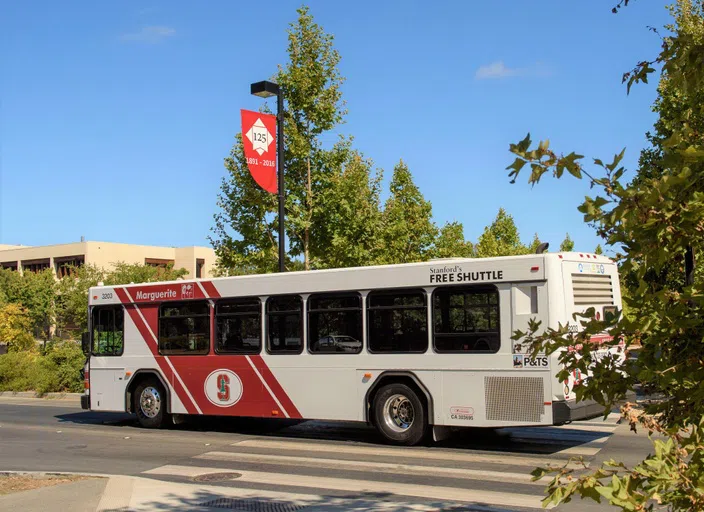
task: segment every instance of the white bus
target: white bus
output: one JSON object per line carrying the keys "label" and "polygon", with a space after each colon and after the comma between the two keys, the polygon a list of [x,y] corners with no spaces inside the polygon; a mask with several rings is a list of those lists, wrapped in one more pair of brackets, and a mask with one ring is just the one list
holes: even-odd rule
{"label": "white bus", "polygon": [[557,329],[559,322],[580,330],[572,315],[593,306],[602,315],[622,306],[616,265],[604,256],[582,253],[545,254],[481,259],[455,259],[408,264],[219,278],[91,288],[89,299],[89,330],[82,339],[87,356],[82,408],[98,411],[126,411],[135,413],[142,427],[159,427],[174,415],[215,415],[355,421],[372,423],[389,442],[410,445],[419,443],[431,430],[437,439],[444,427],[495,427],[553,425],[599,416],[603,410],[594,402],[576,402],[572,387],[575,379],[557,380],[558,355],[529,357],[520,342],[510,340],[515,329],[525,329],[531,317]]}

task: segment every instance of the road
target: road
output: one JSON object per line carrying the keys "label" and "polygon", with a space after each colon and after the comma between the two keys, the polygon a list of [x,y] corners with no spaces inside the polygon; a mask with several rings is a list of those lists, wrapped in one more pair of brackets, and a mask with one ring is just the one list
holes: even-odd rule
{"label": "road", "polygon": [[204,482],[215,485],[336,497],[354,496],[414,504],[438,504],[445,510],[449,504],[473,504],[468,510],[539,510],[544,484],[531,482],[529,474],[535,467],[549,463],[564,464],[572,456],[582,455],[589,461],[597,456],[617,427],[616,417],[560,427],[489,430],[467,430],[445,441],[420,447],[402,448],[384,445],[373,429],[361,424],[310,421],[284,423],[280,420],[200,419],[159,431],[140,429],[131,415],[87,412],[71,401],[25,399],[0,397],[0,470],[67,471],[138,476],[173,482]]}

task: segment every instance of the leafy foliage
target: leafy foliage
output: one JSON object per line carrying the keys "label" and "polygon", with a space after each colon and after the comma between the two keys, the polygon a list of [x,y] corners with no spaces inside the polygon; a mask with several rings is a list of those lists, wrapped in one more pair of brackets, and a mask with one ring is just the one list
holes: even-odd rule
{"label": "leafy foliage", "polygon": [[505,208],[500,208],[494,221],[490,225],[485,228],[475,247],[475,252],[477,257],[488,257],[505,256],[526,254],[534,252],[540,242],[536,234],[534,239],[530,246],[526,246],[521,242],[518,229],[512,216],[506,212]]}
{"label": "leafy foliage", "polygon": [[474,251],[473,244],[469,241],[464,240],[463,225],[457,221],[446,223],[440,230],[433,247],[432,254],[433,258],[469,258],[474,256]]}
{"label": "leafy foliage", "polygon": [[35,340],[31,333],[32,324],[31,319],[26,309],[19,304],[9,303],[0,306],[0,342],[7,343],[9,351],[22,351],[31,350],[36,347]]}
{"label": "leafy foliage", "polygon": [[[633,469],[611,461],[595,471],[581,473],[576,479],[563,468],[544,468],[535,474],[556,474],[544,504],[567,502],[575,495],[605,500],[624,510],[650,510],[656,504],[677,512],[704,510],[704,479],[702,433],[704,410],[704,284],[700,273],[689,279],[685,275],[685,254],[704,248],[704,140],[701,129],[704,118],[704,104],[701,100],[704,83],[704,2],[681,0],[671,10],[675,20],[656,60],[642,63],[623,78],[628,86],[645,81],[656,63],[663,66],[656,109],[660,116],[651,140],[656,145],[642,156],[638,176],[630,183],[624,183],[623,151],[609,163],[595,158],[589,169],[577,152],[561,155],[551,150],[546,140],[533,147],[530,136],[509,148],[516,158],[508,168],[513,182],[527,164],[531,170],[528,182],[535,185],[547,172],[560,179],[566,172],[579,179],[586,179],[596,192],[595,197],[587,196],[579,209],[608,246],[616,250],[615,258],[626,281],[625,305],[632,314],[597,320],[593,308],[580,317],[584,330],[577,334],[567,332],[566,326],[543,330],[537,321],[530,324],[527,332],[516,332],[513,337],[526,340],[533,350],[558,351],[564,368],[557,376],[563,378],[576,367],[592,376],[576,389],[577,397],[597,400],[607,411],[638,385],[648,392],[655,392],[663,398],[642,403],[638,408],[628,405],[622,409],[634,429],[639,426],[666,439],[654,441],[656,451]],[[601,346],[612,350],[609,356],[597,357],[588,337],[608,329],[615,338]],[[627,348],[640,347],[637,363],[628,359],[620,365],[616,347],[622,341]],[[565,349],[583,343],[580,353]]]}
{"label": "leafy foliage", "polygon": [[384,253],[382,257],[382,263],[403,263],[428,260],[437,232],[437,228],[432,220],[432,206],[424,197],[414,182],[410,171],[404,162],[400,161],[395,167],[390,185],[390,191],[391,195],[387,201],[383,213],[383,235]]}
{"label": "leafy foliage", "polygon": [[567,233],[564,240],[562,242],[560,246],[560,252],[569,252],[573,251],[574,247],[574,241],[570,238],[569,233]]}
{"label": "leafy foliage", "polygon": [[55,301],[56,283],[51,268],[38,272],[24,272],[21,276],[19,272],[7,269],[0,269],[0,288],[6,302],[18,304],[24,307],[30,316],[32,331],[38,335],[48,338],[55,318]]}

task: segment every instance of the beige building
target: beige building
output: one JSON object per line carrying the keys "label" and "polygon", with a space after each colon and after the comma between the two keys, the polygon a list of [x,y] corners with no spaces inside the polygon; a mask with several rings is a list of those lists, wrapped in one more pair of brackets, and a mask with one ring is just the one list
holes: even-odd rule
{"label": "beige building", "polygon": [[137,263],[162,267],[173,264],[174,268],[185,268],[189,273],[188,278],[204,278],[211,277],[215,261],[215,255],[213,249],[207,247],[191,246],[178,248],[91,241],[83,241],[75,243],[43,246],[0,245],[0,267],[21,271],[35,271],[50,268],[59,277],[65,275],[69,267],[90,264],[109,270],[118,262],[133,264]]}

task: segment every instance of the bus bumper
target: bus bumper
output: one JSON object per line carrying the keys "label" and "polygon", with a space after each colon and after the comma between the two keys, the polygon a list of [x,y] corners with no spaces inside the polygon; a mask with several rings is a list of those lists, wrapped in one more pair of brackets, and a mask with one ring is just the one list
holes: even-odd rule
{"label": "bus bumper", "polygon": [[552,404],[553,420],[553,424],[559,425],[568,422],[582,420],[587,420],[604,415],[604,407],[593,400],[586,400],[577,402],[576,400],[569,400],[567,401],[554,401]]}
{"label": "bus bumper", "polygon": [[[602,416],[603,417],[604,411],[604,407],[593,400],[585,400],[581,401],[571,400],[565,401],[553,401],[552,405],[553,417],[553,424],[557,425],[572,421],[587,420]],[[635,402],[637,398],[636,393],[628,390],[623,399],[617,403],[620,404],[626,402]]]}
{"label": "bus bumper", "polygon": [[85,395],[81,395],[81,409],[85,410],[89,410],[90,408],[90,397],[91,396],[83,394]]}

